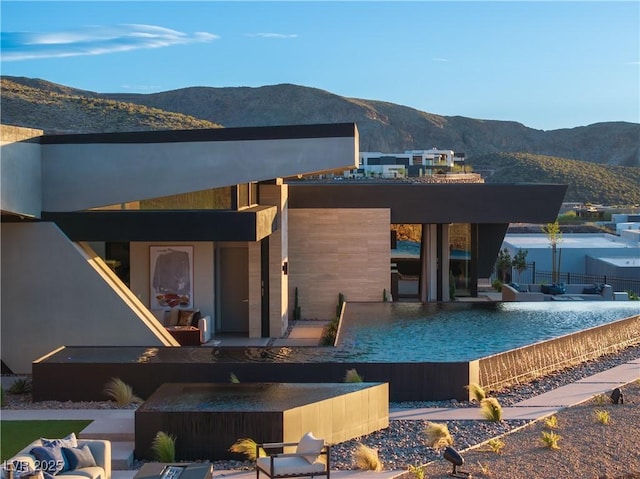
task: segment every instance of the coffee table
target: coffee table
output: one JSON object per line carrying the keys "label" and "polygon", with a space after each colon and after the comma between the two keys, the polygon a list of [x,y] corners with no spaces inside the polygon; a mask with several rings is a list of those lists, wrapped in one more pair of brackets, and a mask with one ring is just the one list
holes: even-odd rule
{"label": "coffee table", "polygon": [[168,463],[152,462],[144,464],[135,475],[133,479],[212,479],[213,465],[210,463]]}

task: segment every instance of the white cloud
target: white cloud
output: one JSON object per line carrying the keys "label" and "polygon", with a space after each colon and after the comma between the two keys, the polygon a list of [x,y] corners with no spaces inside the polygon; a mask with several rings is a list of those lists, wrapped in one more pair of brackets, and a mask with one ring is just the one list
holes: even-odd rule
{"label": "white cloud", "polygon": [[433,58],[430,60],[437,62],[448,62],[449,60],[445,58],[439,58],[435,57],[437,58]]}
{"label": "white cloud", "polygon": [[298,34],[286,34],[274,33],[270,33],[264,32],[266,33],[257,33],[247,34],[247,35],[252,37],[269,38],[280,38],[284,39],[291,38],[297,38]]}
{"label": "white cloud", "polygon": [[54,32],[2,32],[1,37],[1,60],[6,61],[14,61],[47,58],[89,55],[97,55],[148,48],[156,48],[196,43],[203,43],[212,42],[220,37],[206,32],[197,32],[189,34],[158,26],[134,24],[126,24],[114,26],[87,26],[77,30]]}

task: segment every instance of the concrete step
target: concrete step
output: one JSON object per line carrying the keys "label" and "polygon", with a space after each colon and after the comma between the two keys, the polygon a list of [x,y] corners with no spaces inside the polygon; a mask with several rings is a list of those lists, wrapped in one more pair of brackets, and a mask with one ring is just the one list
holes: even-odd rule
{"label": "concrete step", "polygon": [[110,417],[100,417],[95,420],[79,433],[79,438],[92,439],[104,439],[104,440],[134,442],[134,420],[133,415],[123,416],[115,414]]}
{"label": "concrete step", "polygon": [[126,471],[131,469],[134,461],[134,452],[135,444],[131,441],[115,441],[111,442],[112,454],[112,471]]}
{"label": "concrete step", "polygon": [[138,471],[136,470],[112,470],[112,472],[111,479],[133,479],[133,478]]}

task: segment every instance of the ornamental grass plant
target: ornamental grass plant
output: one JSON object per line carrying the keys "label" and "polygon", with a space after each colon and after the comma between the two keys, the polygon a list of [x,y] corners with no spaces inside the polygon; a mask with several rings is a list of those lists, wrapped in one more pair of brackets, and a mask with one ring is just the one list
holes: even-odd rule
{"label": "ornamental grass plant", "polygon": [[379,472],[383,469],[383,465],[379,458],[378,450],[362,444],[358,444],[354,453],[354,462],[359,469]]}
{"label": "ornamental grass plant", "polygon": [[497,399],[493,397],[489,397],[484,399],[480,401],[481,413],[486,420],[494,422],[498,422],[502,421],[502,408]]}
{"label": "ornamental grass plant", "polygon": [[443,423],[427,422],[425,429],[425,439],[426,445],[435,449],[441,449],[447,446],[453,445],[453,439],[450,433],[447,425]]}
{"label": "ornamental grass plant", "polygon": [[103,391],[106,396],[117,403],[119,405],[124,406],[133,403],[139,403],[143,401],[133,393],[133,388],[119,378],[112,378],[105,386]]}
{"label": "ornamental grass plant", "polygon": [[169,463],[175,462],[176,459],[175,454],[175,443],[176,439],[175,436],[167,434],[166,432],[160,431],[154,437],[151,448],[153,453],[157,461]]}

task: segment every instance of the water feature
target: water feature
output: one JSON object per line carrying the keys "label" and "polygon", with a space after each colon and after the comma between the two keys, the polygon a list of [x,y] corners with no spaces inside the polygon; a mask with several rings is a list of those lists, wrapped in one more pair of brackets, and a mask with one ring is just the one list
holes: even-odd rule
{"label": "water feature", "polygon": [[34,364],[34,400],[98,400],[107,381],[113,376],[123,377],[141,397],[148,397],[163,383],[180,381],[218,383],[228,382],[232,373],[243,382],[337,383],[343,381],[346,370],[355,368],[368,381],[389,383],[390,401],[401,401],[454,399],[464,400],[468,393],[465,388],[471,381],[486,384],[503,384],[521,378],[528,372],[542,374],[637,343],[640,333],[640,302],[553,302],[533,303],[450,303],[424,305],[415,303],[351,303],[347,305],[339,347],[275,347],[267,348],[179,347],[65,347]]}
{"label": "water feature", "polygon": [[349,304],[347,317],[342,329],[338,351],[332,354],[333,360],[355,360],[375,362],[467,361],[575,332],[635,315],[640,314],[640,302],[576,301],[572,302],[454,303],[431,304],[409,303],[395,303],[382,307],[370,304]]}

